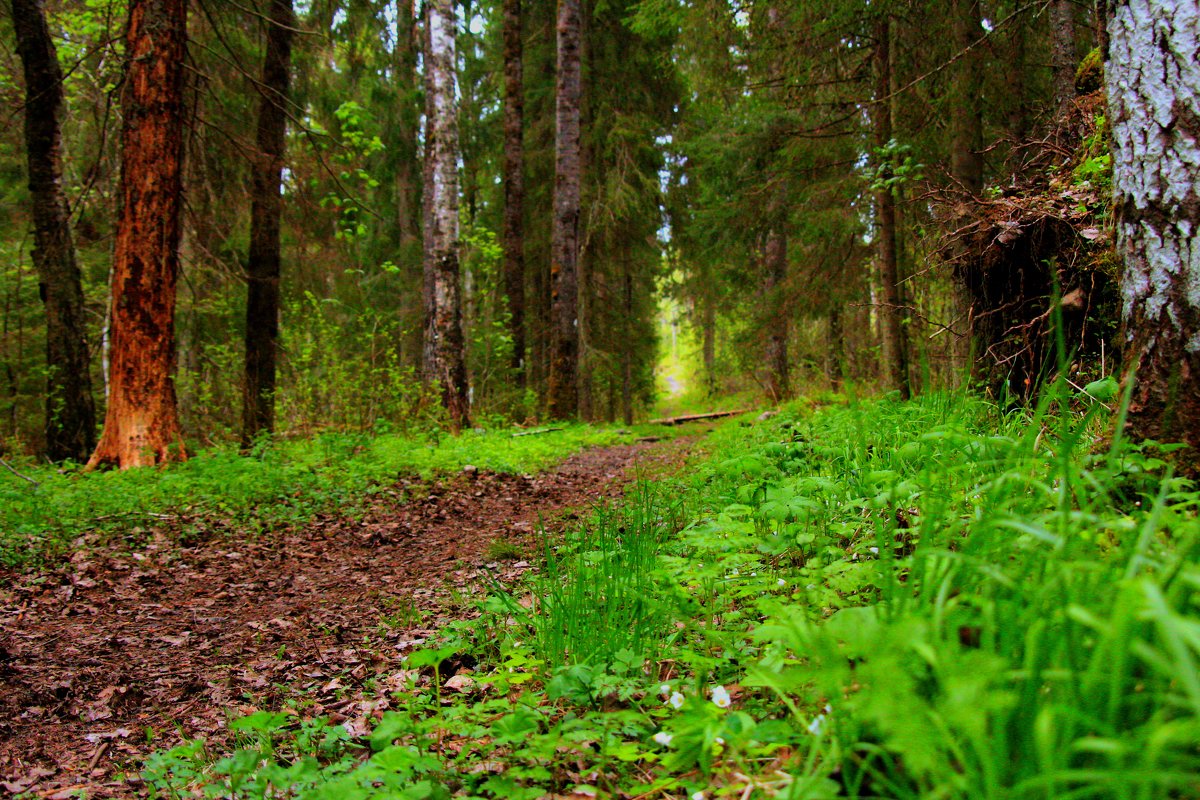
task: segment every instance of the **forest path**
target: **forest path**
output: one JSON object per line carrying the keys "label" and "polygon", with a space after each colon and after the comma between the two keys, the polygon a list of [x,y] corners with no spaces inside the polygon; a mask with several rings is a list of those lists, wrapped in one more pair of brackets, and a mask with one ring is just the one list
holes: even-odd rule
{"label": "forest path", "polygon": [[378,496],[361,520],[326,518],[301,527],[238,539],[233,534],[181,545],[174,536],[161,532],[140,552],[121,548],[82,551],[60,569],[38,575],[0,577],[0,641],[0,794],[26,792],[42,797],[129,797],[145,793],[136,770],[147,754],[198,736],[221,741],[231,716],[303,702],[305,715],[325,715],[362,731],[381,708],[364,684],[401,679],[404,655],[451,620],[473,616],[470,599],[493,580],[512,581],[531,567],[527,560],[488,561],[501,554],[534,560],[540,548],[537,531],[540,518],[554,531],[599,499],[618,495],[640,467],[653,469],[680,465],[691,442],[677,439],[584,450],[550,471],[533,476],[467,472],[430,483],[401,484]]}

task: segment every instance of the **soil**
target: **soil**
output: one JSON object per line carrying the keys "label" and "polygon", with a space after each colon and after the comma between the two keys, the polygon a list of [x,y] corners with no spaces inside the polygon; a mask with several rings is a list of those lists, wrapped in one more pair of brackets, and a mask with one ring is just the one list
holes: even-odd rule
{"label": "soil", "polygon": [[427,484],[399,484],[379,494],[367,514],[356,520],[333,518],[240,540],[232,533],[182,545],[168,523],[137,551],[121,545],[87,545],[59,569],[36,575],[0,575],[0,792],[52,798],[136,796],[145,792],[137,772],[146,755],[200,736],[220,746],[230,719],[261,708],[279,709],[303,700],[306,715],[324,716],[362,733],[379,710],[378,689],[404,672],[403,659],[452,620],[475,615],[472,599],[496,580],[511,583],[533,568],[543,536],[563,529],[589,505],[618,494],[633,475],[633,466],[678,465],[689,442],[680,440],[585,450],[538,476],[493,474],[471,470]]}

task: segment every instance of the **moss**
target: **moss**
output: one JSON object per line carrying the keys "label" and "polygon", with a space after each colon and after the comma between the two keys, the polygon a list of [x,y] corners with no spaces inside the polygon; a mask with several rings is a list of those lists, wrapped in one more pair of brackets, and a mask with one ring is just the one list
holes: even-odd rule
{"label": "moss", "polygon": [[1104,84],[1104,71],[1103,56],[1099,48],[1093,48],[1081,61],[1075,74],[1075,84],[1076,92],[1081,95],[1091,93],[1102,88]]}

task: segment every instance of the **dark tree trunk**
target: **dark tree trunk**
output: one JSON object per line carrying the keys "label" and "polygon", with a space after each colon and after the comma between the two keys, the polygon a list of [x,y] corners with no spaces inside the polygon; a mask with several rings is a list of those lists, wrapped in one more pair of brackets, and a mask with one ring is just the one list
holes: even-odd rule
{"label": "dark tree trunk", "polygon": [[242,447],[249,447],[259,434],[274,432],[276,372],[279,328],[281,257],[280,225],[282,208],[281,183],[285,145],[292,40],[295,21],[291,0],[271,0],[260,91],[256,153],[252,165],[251,227],[247,269],[248,287],[245,338],[245,365],[242,431]]}
{"label": "dark tree trunk", "polygon": [[[983,187],[982,126],[980,103],[982,80],[979,55],[976,47],[982,28],[979,0],[952,0],[952,22],[956,50],[966,53],[954,68],[951,117],[951,177],[958,188],[975,198],[981,194]],[[975,301],[969,289],[970,282],[962,266],[956,268],[954,286],[954,318],[960,322],[955,327],[966,328],[964,335],[952,341],[953,374],[966,377],[975,361],[971,358],[973,335],[971,329],[972,311]],[[955,263],[961,266],[969,263],[964,245],[959,245],[953,257]]]}
{"label": "dark tree trunk", "polygon": [[[418,142],[420,118],[417,54],[419,47],[419,26],[410,1],[399,0],[395,3],[397,22],[397,40],[394,54],[399,107],[396,112],[396,125],[389,148],[395,160],[394,174],[397,262],[407,283],[406,288],[422,284],[423,277],[421,217],[422,177],[418,160]],[[420,368],[422,362],[423,319],[424,311],[421,293],[405,290],[399,301],[401,330],[398,348],[402,364]]]}
{"label": "dark tree trunk", "polygon": [[1191,446],[1184,455],[1192,475],[1200,472],[1200,291],[1200,166],[1195,145],[1200,138],[1200,81],[1195,80],[1200,56],[1200,30],[1179,20],[1200,18],[1198,0],[1120,0],[1112,6],[1108,29],[1110,50],[1106,70],[1112,128],[1114,204],[1117,217],[1118,249],[1125,263],[1121,282],[1124,380],[1133,387],[1127,422],[1135,438],[1185,442]]}
{"label": "dark tree trunk", "polygon": [[[906,338],[902,320],[903,312],[899,279],[895,198],[891,188],[881,187],[875,191],[877,226],[877,259],[882,298],[880,308],[883,372],[889,389],[898,390],[902,399],[910,398]],[[885,149],[892,138],[892,128],[890,95],[892,90],[890,46],[891,33],[890,19],[885,16],[877,23],[875,60],[876,84],[876,99],[872,110],[875,145],[881,151]],[[881,178],[890,177],[890,165],[885,160],[881,165]]]}
{"label": "dark tree trunk", "polygon": [[712,397],[716,395],[717,387],[716,364],[716,301],[709,291],[701,298],[702,308],[702,317],[701,321],[703,341],[702,345],[704,374],[707,396]]}
{"label": "dark tree trunk", "polygon": [[1028,78],[1026,62],[1027,58],[1028,26],[1023,18],[1017,18],[1011,25],[1008,45],[1009,49],[1008,68],[1005,79],[1006,93],[1010,104],[1007,116],[1007,130],[1014,144],[1020,144],[1026,140],[1030,130],[1027,86]]}
{"label": "dark tree trunk", "polygon": [[186,54],[187,0],[131,0],[126,38],[127,65],[122,98],[123,122],[121,141],[122,168],[120,186],[121,207],[113,254],[109,399],[103,433],[88,465],[117,464],[121,469],[185,459],[185,454],[177,409],[174,376],[176,361],[174,322],[182,196],[184,59]]}
{"label": "dark tree trunk", "polygon": [[827,364],[827,376],[832,390],[836,392],[841,390],[845,375],[844,355],[845,343],[841,310],[836,306],[830,310],[828,317]]}
{"label": "dark tree trunk", "polygon": [[432,0],[427,7],[425,75],[427,102],[425,188],[426,207],[424,232],[426,320],[425,347],[425,374],[427,379],[438,383],[452,429],[456,432],[470,425],[468,391],[463,332],[458,250],[458,138],[455,99],[455,44],[456,18],[453,0]]}
{"label": "dark tree trunk", "polygon": [[69,219],[70,215],[61,184],[61,120],[63,100],[62,73],[40,0],[13,0],[12,13],[19,54],[23,64],[26,90],[25,131],[35,246],[32,254],[47,318],[46,355],[45,453],[50,460],[86,459],[94,446],[96,421],[90,374],[90,361],[84,321],[81,276],[74,250]]}
{"label": "dark tree trunk", "polygon": [[765,357],[766,367],[765,389],[768,396],[773,403],[780,403],[790,395],[788,352],[789,320],[786,286],[788,267],[788,246],[786,234],[779,229],[772,229],[766,236],[764,251],[765,280],[763,290],[765,307],[767,312]]}
{"label": "dark tree trunk", "polygon": [[551,244],[552,323],[550,368],[548,391],[548,412],[553,419],[573,418],[578,413],[578,370],[579,348],[578,313],[578,271],[581,173],[580,152],[581,72],[581,0],[559,0],[557,31],[556,124],[556,164]]}
{"label": "dark tree trunk", "polygon": [[1061,114],[1075,97],[1075,75],[1077,67],[1075,26],[1076,20],[1075,0],[1051,0],[1050,11],[1051,60],[1053,101],[1056,108]]}
{"label": "dark tree trunk", "polygon": [[[623,422],[626,426],[632,426],[634,417],[633,400],[633,349],[631,344],[634,313],[634,280],[630,260],[627,256],[623,261],[624,272],[622,281],[623,297],[623,324],[625,329],[627,346],[623,347],[621,353],[621,402]],[[623,252],[628,252],[627,246],[623,246]]]}
{"label": "dark tree trunk", "polygon": [[503,167],[504,196],[505,200],[502,233],[504,256],[503,266],[504,284],[510,315],[510,333],[513,345],[512,368],[517,387],[523,391],[526,384],[525,345],[524,190],[524,99],[521,0],[503,0],[504,128]]}

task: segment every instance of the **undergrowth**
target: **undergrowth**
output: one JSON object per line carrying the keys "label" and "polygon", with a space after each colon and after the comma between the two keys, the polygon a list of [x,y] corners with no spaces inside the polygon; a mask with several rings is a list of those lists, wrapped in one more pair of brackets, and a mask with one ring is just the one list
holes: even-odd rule
{"label": "undergrowth", "polygon": [[375,492],[386,491],[400,478],[461,470],[465,465],[507,473],[535,472],[584,447],[631,440],[631,431],[574,425],[516,437],[511,429],[468,431],[459,436],[328,433],[297,441],[265,441],[248,457],[227,446],[204,450],[183,464],[157,469],[84,473],[74,466],[62,469],[25,462],[14,472],[0,469],[0,567],[30,569],[69,552],[75,539],[85,533],[136,540],[155,526],[173,525],[186,536],[189,530],[208,526],[215,520],[242,534],[284,525],[304,523],[327,511],[352,516]]}
{"label": "undergrowth", "polygon": [[[197,741],[153,756],[142,775],[157,796],[356,798],[706,797],[851,798],[1180,798],[1200,795],[1200,573],[1196,489],[1172,475],[1159,447],[1100,440],[1114,425],[1100,405],[1060,397],[1032,410],[1003,414],[978,400],[930,395],[910,403],[881,400],[813,410],[797,403],[766,423],[729,423],[709,438],[709,456],[686,476],[644,484],[619,507],[597,510],[567,542],[548,547],[542,572],[512,594],[492,593],[479,619],[450,630],[443,646],[411,654],[396,690],[362,731],[293,713],[259,713],[234,723],[239,747],[224,757]],[[441,674],[464,649],[480,661],[470,676]]]}

